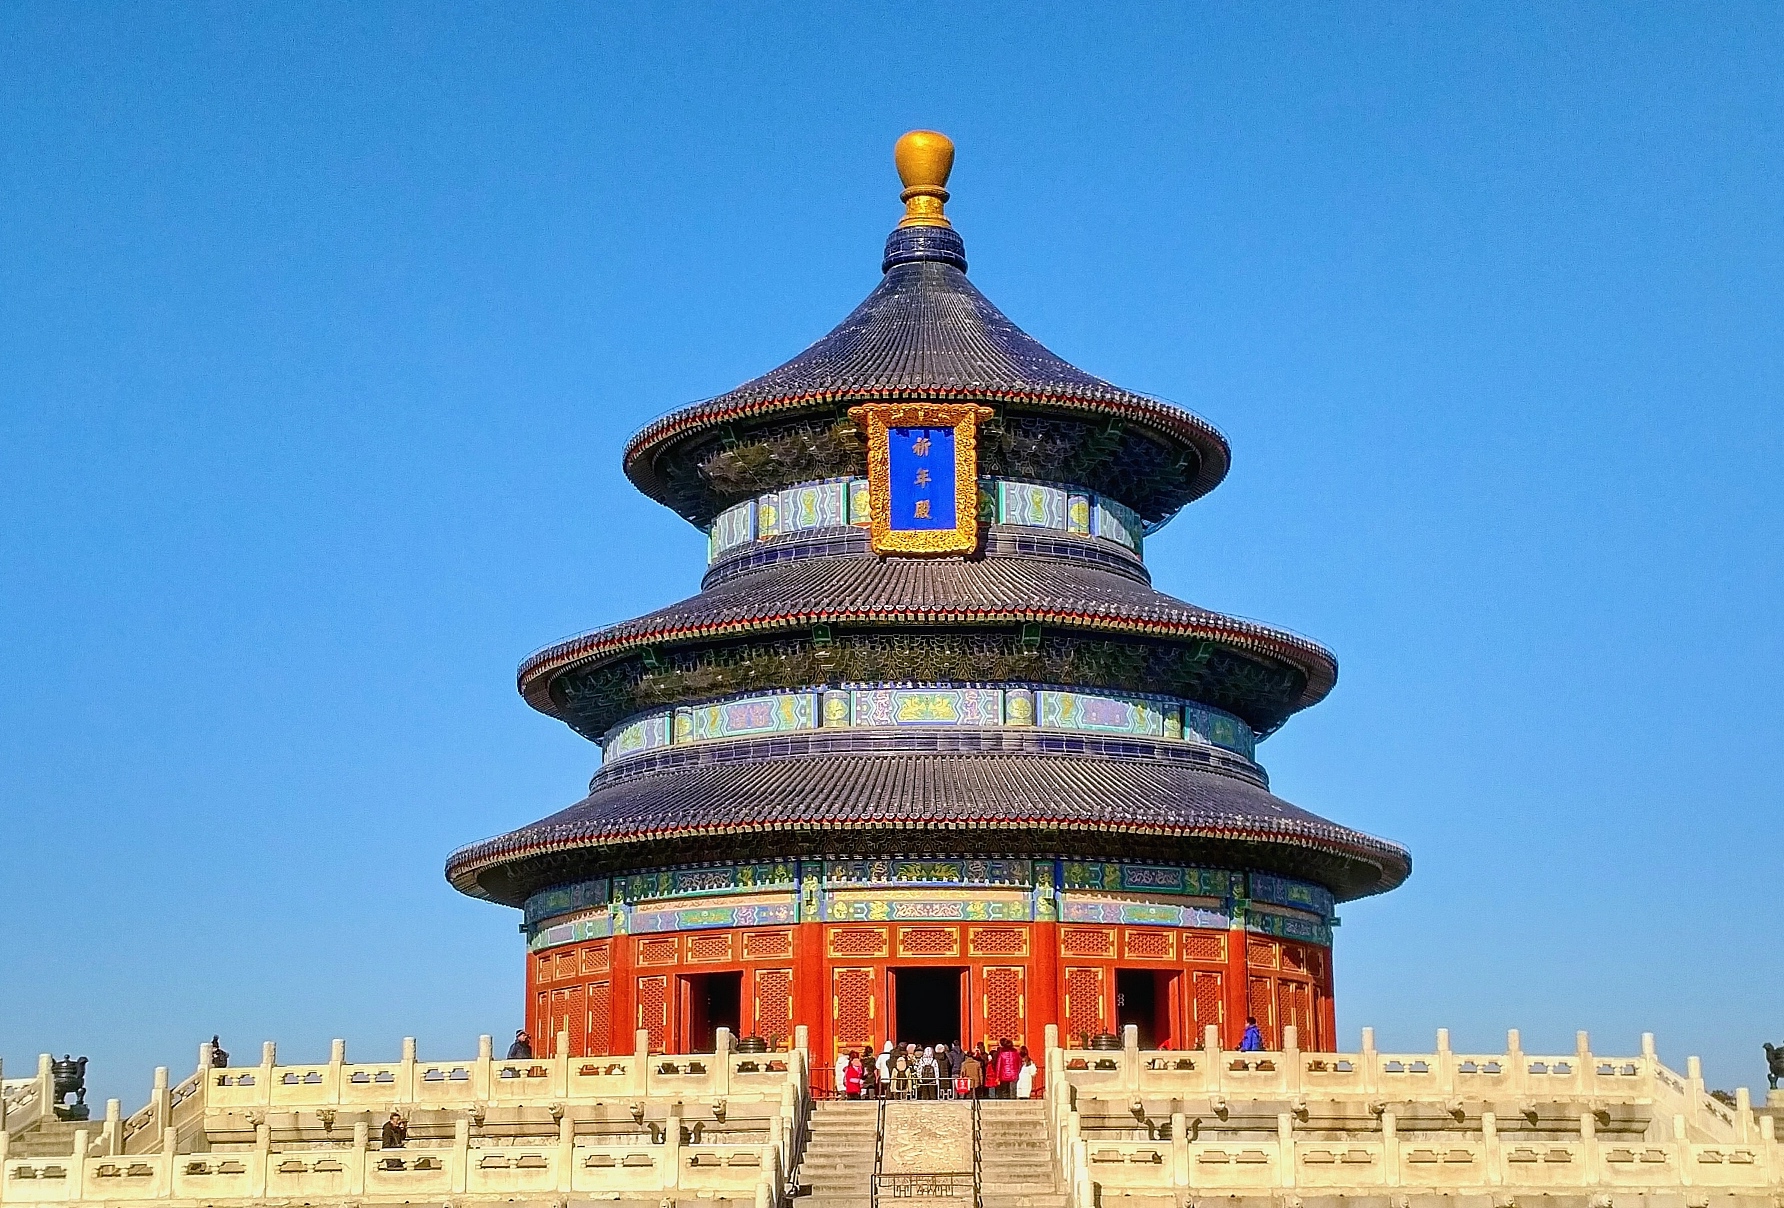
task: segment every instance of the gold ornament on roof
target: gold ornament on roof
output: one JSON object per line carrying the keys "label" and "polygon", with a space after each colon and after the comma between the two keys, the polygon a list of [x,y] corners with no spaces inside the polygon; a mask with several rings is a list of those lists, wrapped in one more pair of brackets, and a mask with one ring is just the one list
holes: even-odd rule
{"label": "gold ornament on roof", "polygon": [[943,134],[926,130],[912,130],[899,138],[894,149],[895,166],[905,187],[900,198],[906,205],[906,212],[898,227],[927,226],[950,227],[951,223],[942,211],[950,195],[945,187],[953,165],[955,144]]}

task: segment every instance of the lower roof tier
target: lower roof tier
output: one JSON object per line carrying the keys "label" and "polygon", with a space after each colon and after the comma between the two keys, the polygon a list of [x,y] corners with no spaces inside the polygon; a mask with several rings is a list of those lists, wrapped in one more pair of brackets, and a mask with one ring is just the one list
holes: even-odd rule
{"label": "lower roof tier", "polygon": [[449,858],[445,875],[463,893],[517,906],[540,888],[603,873],[708,860],[832,855],[1021,854],[1104,859],[1138,857],[1252,868],[1313,881],[1343,900],[1388,891],[1410,876],[1410,854],[1402,847],[1327,821],[1271,794],[1254,764],[1214,749],[1143,740],[989,730],[925,733],[853,730],[716,743],[624,761],[597,773],[584,800],[539,822],[462,849]]}

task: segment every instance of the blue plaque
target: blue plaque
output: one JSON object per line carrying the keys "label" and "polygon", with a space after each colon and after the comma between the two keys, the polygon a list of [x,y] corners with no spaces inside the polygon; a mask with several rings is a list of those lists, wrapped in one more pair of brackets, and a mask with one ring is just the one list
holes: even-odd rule
{"label": "blue plaque", "polygon": [[954,530],[957,504],[955,442],[956,434],[954,427],[895,427],[887,429],[889,526],[892,531]]}

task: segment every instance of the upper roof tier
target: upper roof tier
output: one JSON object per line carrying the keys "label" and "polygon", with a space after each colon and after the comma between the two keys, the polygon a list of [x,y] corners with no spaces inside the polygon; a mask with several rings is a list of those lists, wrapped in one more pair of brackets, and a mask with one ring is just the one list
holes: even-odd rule
{"label": "upper roof tier", "polygon": [[899,164],[912,210],[886,241],[881,283],[842,323],[791,361],[717,398],[690,405],[652,422],[632,438],[625,451],[624,470],[638,488],[700,526],[734,503],[794,483],[865,473],[865,443],[845,411],[860,402],[893,399],[938,399],[981,402],[997,412],[980,428],[979,473],[1083,487],[1120,500],[1154,527],[1219,484],[1229,467],[1229,445],[1215,427],[1183,408],[1121,388],[1072,366],[1021,330],[967,280],[964,243],[940,212],[947,169],[910,170],[901,139]]}

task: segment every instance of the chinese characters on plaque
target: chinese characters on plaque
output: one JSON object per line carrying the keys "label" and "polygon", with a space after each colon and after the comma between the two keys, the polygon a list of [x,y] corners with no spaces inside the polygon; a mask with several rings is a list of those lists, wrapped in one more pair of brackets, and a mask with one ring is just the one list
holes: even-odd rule
{"label": "chinese characters on plaque", "polygon": [[884,554],[965,554],[975,549],[978,541],[976,436],[977,424],[992,414],[991,409],[972,403],[876,403],[853,407],[849,414],[865,429],[871,510],[870,539],[874,552]]}

